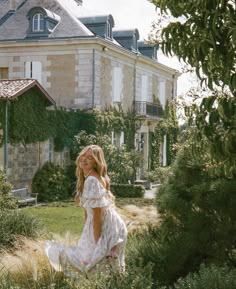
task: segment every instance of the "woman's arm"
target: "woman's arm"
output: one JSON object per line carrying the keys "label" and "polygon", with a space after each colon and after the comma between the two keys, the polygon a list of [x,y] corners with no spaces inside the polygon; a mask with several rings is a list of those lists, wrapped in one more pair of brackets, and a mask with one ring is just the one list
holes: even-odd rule
{"label": "woman's arm", "polygon": [[96,243],[99,239],[101,234],[102,226],[102,209],[100,208],[93,208],[93,221],[94,237]]}

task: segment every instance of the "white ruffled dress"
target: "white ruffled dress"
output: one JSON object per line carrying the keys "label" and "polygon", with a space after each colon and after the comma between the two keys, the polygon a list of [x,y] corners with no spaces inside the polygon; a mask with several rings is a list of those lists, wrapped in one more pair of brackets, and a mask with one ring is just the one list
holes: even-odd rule
{"label": "white ruffled dress", "polygon": [[[80,239],[76,245],[72,246],[67,246],[61,243],[50,241],[46,241],[45,250],[51,264],[56,271],[62,271],[68,276],[75,277],[82,272],[88,275],[92,272],[94,272],[105,264],[112,264],[112,268],[116,267],[119,271],[123,271],[125,267],[124,253],[127,236],[127,230],[124,222],[116,211],[112,202],[108,196],[109,191],[104,188],[97,178],[93,176],[89,176],[85,181],[84,186],[84,191],[80,199],[80,205],[86,209],[87,213],[87,219]],[[93,208],[102,208],[102,229],[100,237],[96,244],[94,239],[93,224]]]}

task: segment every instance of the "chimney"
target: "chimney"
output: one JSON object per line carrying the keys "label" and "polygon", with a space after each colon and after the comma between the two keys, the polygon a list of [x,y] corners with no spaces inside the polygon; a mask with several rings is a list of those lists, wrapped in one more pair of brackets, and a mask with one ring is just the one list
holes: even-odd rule
{"label": "chimney", "polygon": [[9,0],[9,10],[14,10],[15,11],[17,7],[16,0]]}

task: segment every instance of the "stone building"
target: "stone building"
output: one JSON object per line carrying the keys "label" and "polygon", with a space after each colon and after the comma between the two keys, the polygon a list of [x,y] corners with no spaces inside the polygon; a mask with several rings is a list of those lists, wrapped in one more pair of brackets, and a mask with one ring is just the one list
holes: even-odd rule
{"label": "stone building", "polygon": [[[70,109],[89,109],[98,108],[102,110],[109,106],[121,105],[124,111],[133,110],[140,116],[140,128],[134,141],[137,149],[141,150],[144,156],[143,171],[147,171],[149,166],[149,135],[161,117],[167,101],[176,96],[178,72],[158,62],[157,55],[157,47],[140,41],[138,29],[124,30],[115,30],[115,21],[112,15],[88,15],[83,6],[82,1],[76,0],[0,0],[0,79],[32,78],[37,80],[55,101],[57,106],[61,106]],[[115,138],[117,146],[123,142],[123,133]],[[58,160],[64,161],[64,152],[60,155],[53,154]],[[165,145],[163,145],[163,155],[165,156]],[[161,160],[165,165],[165,157]]]}

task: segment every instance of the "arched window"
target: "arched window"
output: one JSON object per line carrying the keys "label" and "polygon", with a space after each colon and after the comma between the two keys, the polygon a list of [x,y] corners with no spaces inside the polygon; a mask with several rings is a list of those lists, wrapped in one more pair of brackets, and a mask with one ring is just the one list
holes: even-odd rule
{"label": "arched window", "polygon": [[38,13],[34,15],[33,18],[33,23],[32,21],[33,29],[31,30],[36,31],[43,31],[44,29],[44,19],[43,14],[39,13]]}

